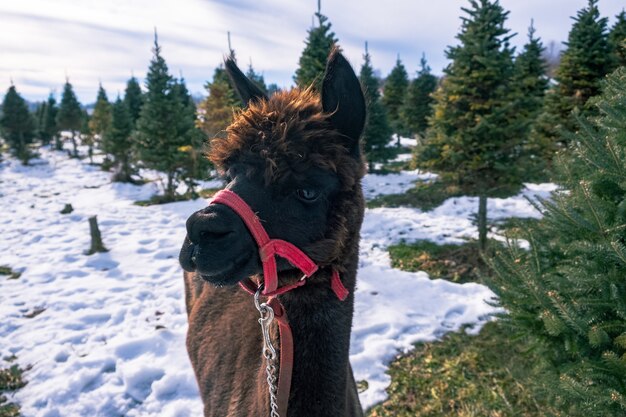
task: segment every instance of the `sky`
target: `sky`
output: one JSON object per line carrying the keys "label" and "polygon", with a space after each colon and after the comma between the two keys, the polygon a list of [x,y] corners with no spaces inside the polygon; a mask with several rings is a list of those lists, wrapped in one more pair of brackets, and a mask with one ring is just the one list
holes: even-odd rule
{"label": "sky", "polygon": [[[247,67],[251,61],[256,71],[263,74],[267,83],[275,83],[282,87],[289,87],[317,7],[316,0],[110,0],[0,0],[0,27],[4,33],[0,40],[0,95],[13,82],[21,94],[30,101],[43,100],[53,91],[58,97],[67,76],[82,103],[94,103],[99,82],[107,90],[110,99],[123,92],[127,79],[134,75],[143,81],[151,57],[155,27],[170,72],[177,77],[183,76],[192,94],[205,95],[204,85],[228,50],[227,31],[231,32],[232,45],[241,67]],[[385,77],[395,64],[398,54],[412,77],[419,68],[420,57],[424,53],[434,73],[440,74],[447,63],[445,52],[447,46],[457,44],[455,37],[461,25],[461,9],[470,3],[466,0],[322,0],[321,10],[328,18],[345,54],[357,71],[361,66],[365,40],[368,44],[373,66]],[[518,35],[512,40],[519,50],[525,41],[531,19],[545,44],[565,41],[576,12],[587,4],[587,0],[500,0],[500,4],[511,13],[506,26]],[[626,5],[625,0],[600,0],[600,10],[612,26],[616,16]]]}

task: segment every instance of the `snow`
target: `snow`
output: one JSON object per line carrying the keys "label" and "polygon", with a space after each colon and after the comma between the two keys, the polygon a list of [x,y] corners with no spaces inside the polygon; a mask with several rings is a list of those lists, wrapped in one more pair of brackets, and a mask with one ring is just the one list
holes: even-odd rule
{"label": "snow", "polygon": [[[400,145],[404,147],[413,147],[417,146],[417,139],[413,138],[409,138],[400,136]],[[392,146],[397,146],[398,140],[398,135],[393,133],[392,138],[387,146],[394,147]]]}
{"label": "snow", "polygon": [[366,174],[363,180],[363,191],[366,199],[371,199],[378,196],[390,194],[397,194],[402,193],[413,187],[416,181],[430,181],[438,177],[436,174],[422,172],[419,170],[403,171],[399,173],[392,173],[384,175],[370,174]]}
{"label": "snow", "polygon": [[411,153],[401,153],[403,154],[399,154],[391,161],[394,162],[406,162],[411,161],[411,160],[413,156]]}
{"label": "snow", "polygon": [[[0,357],[15,355],[22,366],[33,365],[25,374],[28,384],[11,399],[21,404],[23,416],[196,416],[202,414],[202,404],[185,348],[186,319],[182,275],[176,258],[185,233],[185,219],[207,203],[203,199],[142,208],[131,203],[149,198],[158,188],[157,182],[140,186],[110,183],[108,174],[59,152],[44,151],[33,167],[23,167],[11,158],[0,164],[0,265],[9,265],[23,273],[19,280],[0,279]],[[463,197],[447,200],[442,206],[428,213],[409,208],[367,210],[362,232],[361,256],[350,357],[357,380],[367,380],[370,387],[360,395],[364,408],[384,399],[389,378],[385,371],[390,360],[417,341],[432,340],[467,323],[473,323],[475,332],[495,309],[484,302],[494,295],[480,284],[456,284],[441,280],[430,280],[425,272],[411,273],[391,269],[386,247],[401,240],[428,239],[438,242],[460,242],[476,235],[469,219],[477,206],[474,198]],[[490,201],[490,212],[497,218],[538,216],[523,196],[534,195],[548,196],[554,185],[529,185],[519,197]],[[368,198],[382,193],[403,192],[415,181],[433,179],[432,175],[414,171],[382,176],[368,175],[364,182]],[[87,256],[83,253],[89,246],[88,217],[97,214],[104,242],[111,252]],[[71,203],[75,211],[64,216],[59,213],[65,203]],[[24,316],[43,307],[44,311],[30,319]]]}

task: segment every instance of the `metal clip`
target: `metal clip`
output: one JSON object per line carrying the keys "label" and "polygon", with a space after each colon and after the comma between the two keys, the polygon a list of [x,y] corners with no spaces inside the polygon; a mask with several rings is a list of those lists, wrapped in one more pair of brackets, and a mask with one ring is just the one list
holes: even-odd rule
{"label": "metal clip", "polygon": [[277,356],[276,351],[272,344],[269,331],[270,331],[270,325],[274,319],[274,310],[266,303],[260,303],[259,299],[262,291],[262,286],[260,286],[254,297],[255,306],[260,313],[260,317],[258,320],[262,330],[263,340],[264,345],[263,348],[263,353],[266,359],[274,360]]}
{"label": "metal clip", "polygon": [[258,320],[262,330],[263,340],[263,355],[266,361],[266,370],[270,404],[270,417],[280,417],[278,410],[278,405],[277,394],[278,390],[277,383],[278,378],[276,374],[277,370],[276,364],[277,354],[272,344],[269,331],[270,325],[274,318],[274,310],[266,303],[260,303],[260,298],[263,287],[262,283],[254,295],[254,303],[261,316]]}

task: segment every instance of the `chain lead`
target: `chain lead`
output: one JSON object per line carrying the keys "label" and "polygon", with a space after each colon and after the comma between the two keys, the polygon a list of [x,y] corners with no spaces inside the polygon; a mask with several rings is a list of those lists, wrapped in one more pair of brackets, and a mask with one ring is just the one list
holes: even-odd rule
{"label": "chain lead", "polygon": [[261,285],[255,294],[254,298],[255,306],[260,314],[259,323],[261,327],[263,338],[263,356],[266,362],[266,367],[267,381],[269,389],[270,403],[270,417],[280,417],[278,412],[277,393],[277,389],[276,364],[277,354],[270,337],[270,325],[274,318],[274,311],[267,303],[260,303],[259,300],[263,286]]}

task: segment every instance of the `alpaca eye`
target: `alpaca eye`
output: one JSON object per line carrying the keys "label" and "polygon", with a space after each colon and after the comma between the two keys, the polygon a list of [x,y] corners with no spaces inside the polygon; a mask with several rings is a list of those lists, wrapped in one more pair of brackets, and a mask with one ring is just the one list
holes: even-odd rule
{"label": "alpaca eye", "polygon": [[296,192],[297,196],[302,200],[309,202],[311,202],[315,200],[319,197],[319,193],[315,190],[311,189],[297,189]]}

